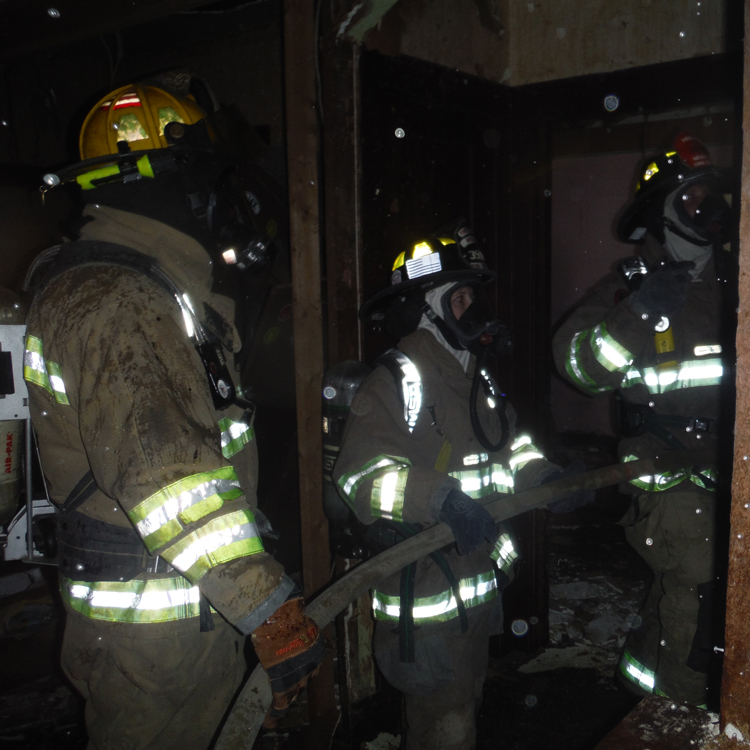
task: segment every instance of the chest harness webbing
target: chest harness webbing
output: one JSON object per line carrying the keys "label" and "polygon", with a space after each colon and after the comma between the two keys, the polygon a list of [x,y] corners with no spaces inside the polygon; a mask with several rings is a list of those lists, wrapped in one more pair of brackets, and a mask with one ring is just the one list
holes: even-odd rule
{"label": "chest harness webbing", "polygon": [[[92,518],[77,510],[99,490],[90,469],[76,484],[60,507],[57,515],[58,559],[62,576],[80,581],[93,582],[116,580],[129,581],[142,573],[169,573],[175,569],[159,558],[149,555],[135,529],[122,527]],[[35,295],[54,278],[68,270],[86,264],[100,264],[121,266],[145,276],[174,298],[182,314],[188,335],[200,357],[205,370],[214,407],[221,411],[234,403],[246,409],[245,419],[252,419],[254,406],[238,396],[217,338],[207,332],[197,317],[190,301],[153,259],[137,251],[114,243],[91,241],[78,241],[67,245],[51,248],[40,256],[30,271],[29,279],[42,272],[42,279],[33,286]],[[207,600],[200,595],[200,631],[213,630],[214,626]]]}

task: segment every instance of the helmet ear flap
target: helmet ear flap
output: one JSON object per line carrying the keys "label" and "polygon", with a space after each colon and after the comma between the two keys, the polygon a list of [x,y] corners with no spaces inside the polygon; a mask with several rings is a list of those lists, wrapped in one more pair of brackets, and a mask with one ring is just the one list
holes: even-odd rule
{"label": "helmet ear flap", "polygon": [[422,316],[422,300],[419,295],[412,295],[404,299],[400,300],[390,307],[385,313],[384,327],[388,334],[395,338],[400,339],[412,333],[417,329]]}

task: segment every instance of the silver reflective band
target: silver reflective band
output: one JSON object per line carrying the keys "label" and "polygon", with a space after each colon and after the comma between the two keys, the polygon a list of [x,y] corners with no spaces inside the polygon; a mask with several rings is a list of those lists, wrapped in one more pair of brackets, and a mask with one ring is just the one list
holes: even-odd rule
{"label": "silver reflective band", "polygon": [[[620,663],[620,669],[627,678],[649,691],[654,691],[655,685],[655,673],[641,664],[626,650],[623,654]],[[655,692],[662,694],[660,690]]]}
{"label": "silver reflective band", "polygon": [[190,490],[184,491],[176,497],[171,497],[140,521],[136,523],[136,527],[141,537],[145,538],[176,518],[190,507],[211,497],[229,492],[233,490],[242,490],[238,480],[212,479]]}
{"label": "silver reflective band", "polygon": [[507,574],[510,570],[518,555],[510,538],[507,533],[502,533],[499,537],[491,554],[492,559],[495,560],[496,564],[499,569]]}
{"label": "silver reflective band", "polygon": [[438,253],[433,253],[421,257],[407,260],[405,264],[408,278],[411,279],[434,273],[442,270],[441,260]]}
{"label": "silver reflective band", "polygon": [[651,393],[663,393],[679,389],[704,386],[718,385],[724,374],[723,362],[719,357],[714,359],[685,361],[680,365],[678,370],[673,369],[659,372],[654,368],[644,368],[642,378]]}
{"label": "silver reflective band", "polygon": [[236,524],[229,527],[219,529],[197,539],[169,562],[180,571],[187,571],[203,557],[208,557],[210,560],[211,555],[221,548],[243,540],[260,539],[260,535],[255,521]]}
{"label": "silver reflective band", "polygon": [[241,436],[250,430],[249,425],[239,422],[232,422],[229,426],[227,430],[223,431],[221,437],[221,442],[222,448],[226,446],[233,440]]}
{"label": "silver reflective band", "polygon": [[509,463],[511,469],[514,469],[521,464],[525,464],[534,459],[544,459],[544,455],[537,451],[529,450],[515,455],[510,458]]}
{"label": "silver reflective band", "polygon": [[87,582],[73,581],[65,578],[61,579],[61,595],[70,607],[81,614],[92,619],[119,623],[144,624],[174,621],[200,616],[200,590],[181,576],[172,577],[144,580]]}
{"label": "silver reflective band", "polygon": [[[413,432],[421,408],[422,398],[422,387],[421,378],[416,367],[407,356],[397,350],[393,350],[390,355],[397,361],[402,373],[402,384],[404,407],[404,418],[407,423],[410,432]],[[433,256],[423,256],[428,258]]]}
{"label": "silver reflective band", "polygon": [[[415,622],[422,621],[443,621],[451,619],[458,615],[458,605],[452,590],[447,590],[434,596],[422,597],[415,598],[412,610]],[[493,572],[487,572],[473,578],[459,580],[459,594],[466,607],[478,606],[497,597],[497,583]],[[399,597],[386,595],[376,590],[373,594],[373,613],[377,619],[398,620],[401,610]]]}
{"label": "silver reflective band", "polygon": [[[352,492],[365,477],[386,467],[391,466],[403,467],[405,464],[400,461],[390,457],[384,456],[378,458],[373,462],[365,466],[361,471],[341,478],[338,482],[347,496],[351,498]],[[344,481],[343,485],[340,483]]]}
{"label": "silver reflective band", "polygon": [[567,374],[581,387],[587,391],[593,393],[605,392],[612,389],[605,386],[598,386],[594,381],[582,368],[579,360],[580,350],[584,340],[589,336],[591,330],[585,330],[575,334],[572,338],[568,358],[565,364]]}
{"label": "silver reflective band", "polygon": [[697,346],[694,348],[694,352],[695,356],[704,356],[710,354],[720,354],[722,351],[722,347],[718,344],[711,345]]}
{"label": "silver reflective band", "polygon": [[162,591],[153,591],[145,590],[141,593],[120,591],[95,590],[87,583],[76,583],[69,587],[70,596],[75,599],[86,599],[91,607],[98,608],[148,610],[158,610],[172,607],[198,603],[200,598],[200,590],[198,586],[193,586],[188,589],[182,589]]}
{"label": "silver reflective band", "polygon": [[225,458],[230,459],[244,448],[253,438],[253,427],[244,422],[236,422],[228,418],[224,418],[219,421],[219,427],[221,431],[221,442],[222,454]]}
{"label": "silver reflective band", "polygon": [[511,451],[516,451],[524,445],[528,445],[532,443],[531,437],[527,435],[523,435],[518,438],[515,441],[511,446]]}
{"label": "silver reflective band", "polygon": [[465,456],[463,459],[463,466],[471,466],[486,462],[489,458],[488,454],[484,453],[480,454],[476,454]]}
{"label": "silver reflective band", "polygon": [[592,349],[598,361],[607,369],[611,371],[620,370],[630,364],[633,360],[632,355],[615,341],[607,332],[604,323],[600,323],[593,329],[591,339]]}
{"label": "silver reflective band", "polygon": [[371,497],[371,511],[374,516],[399,521],[403,520],[403,511],[405,487],[408,479],[409,469],[405,467],[397,470],[389,471],[374,481]]}

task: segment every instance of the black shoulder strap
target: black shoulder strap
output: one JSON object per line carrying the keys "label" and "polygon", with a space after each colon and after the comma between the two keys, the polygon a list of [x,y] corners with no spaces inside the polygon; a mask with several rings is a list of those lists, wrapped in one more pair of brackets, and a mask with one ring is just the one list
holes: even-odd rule
{"label": "black shoulder strap", "polygon": [[[55,277],[72,268],[85,264],[104,264],[125,267],[146,277],[164,290],[172,297],[184,316],[192,318],[193,328],[192,342],[200,357],[205,369],[210,393],[216,410],[222,410],[234,403],[247,410],[253,405],[238,396],[233,381],[217,339],[208,335],[190,306],[185,303],[183,293],[161,268],[158,262],[142,253],[122,245],[108,242],[81,240],[59,246],[43,254],[30,272],[27,281],[36,294]],[[34,276],[43,274],[38,282],[34,283]]]}
{"label": "black shoulder strap", "polygon": [[90,469],[78,482],[71,491],[61,506],[62,513],[69,513],[75,510],[79,507],[95,493],[98,488]]}

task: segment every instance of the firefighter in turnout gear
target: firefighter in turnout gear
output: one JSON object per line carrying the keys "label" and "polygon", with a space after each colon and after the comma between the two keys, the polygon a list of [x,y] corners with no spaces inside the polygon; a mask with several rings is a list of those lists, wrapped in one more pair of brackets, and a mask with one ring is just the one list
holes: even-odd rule
{"label": "firefighter in turnout gear", "polygon": [[197,105],[186,93],[135,85],[113,91],[94,107],[81,132],[81,154],[86,160],[51,178],[79,183],[86,205],[78,239],[44,252],[30,272],[34,297],[29,311],[24,375],[29,384],[33,420],[50,497],[58,509],[60,587],[67,614],[62,653],[63,670],[85,699],[89,748],[207,749],[244,676],[244,638],[249,634],[275,694],[269,724],[285,710],[323,658],[323,641],[314,622],[307,617],[297,588],[278,562],[265,552],[256,521],[257,457],[251,407],[232,380],[231,363],[241,343],[234,325],[234,303],[211,290],[213,261],[250,265],[268,248],[242,208],[242,194],[232,191],[232,164],[219,155]]}
{"label": "firefighter in turnout gear", "polygon": [[460,222],[455,231],[421,241],[396,259],[390,286],[364,304],[361,318],[382,323],[400,341],[398,348],[384,354],[354,396],[333,475],[341,494],[366,529],[364,537],[374,553],[440,520],[449,524],[456,542],[410,565],[378,585],[372,593],[376,628],[374,650],[379,668],[388,681],[405,694],[404,725],[408,750],[457,750],[475,747],[475,723],[487,667],[489,635],[502,631],[501,592],[510,579],[517,554],[508,530],[496,526],[483,504],[502,495],[527,488],[555,475],[560,469],[546,461],[528,436],[516,432],[516,415],[484,365],[486,350],[507,353],[509,339],[486,298],[483,285],[494,278],[468,228]]}
{"label": "firefighter in turnout gear", "polygon": [[[688,133],[680,133],[669,150],[648,161],[641,175],[634,203],[628,207],[617,228],[620,241],[646,241],[640,255],[621,262],[620,272],[605,278],[563,324],[553,339],[554,356],[559,373],[587,394],[616,393],[621,432],[620,460],[626,462],[683,449],[717,449],[728,420],[719,428],[724,393],[733,389],[726,363],[731,363],[733,338],[731,288],[731,254],[722,249],[730,224],[729,207],[723,196],[724,173],[713,166],[706,148]],[[628,541],[652,569],[655,577],[635,627],[629,632],[617,676],[636,692],[661,695],[699,705],[706,704],[711,638],[711,605],[715,580],[714,545],[718,475],[715,462],[654,476],[641,476],[620,489],[632,495],[633,503],[622,521]]]}

